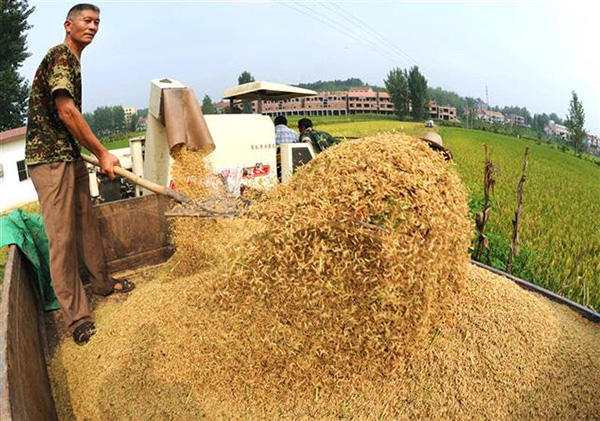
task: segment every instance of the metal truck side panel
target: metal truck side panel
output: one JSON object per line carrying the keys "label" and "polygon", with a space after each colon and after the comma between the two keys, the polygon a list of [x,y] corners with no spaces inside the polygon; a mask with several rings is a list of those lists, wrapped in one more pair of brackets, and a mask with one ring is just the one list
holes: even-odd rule
{"label": "metal truck side panel", "polygon": [[[27,271],[27,262],[16,245],[11,244],[3,283],[2,300],[0,304],[0,421],[22,420],[41,421],[57,419],[46,364],[47,351],[44,327],[44,317],[36,288]],[[103,245],[110,270],[112,272],[165,262],[174,252],[169,242],[167,221],[164,212],[168,205],[169,200],[154,194],[100,205],[95,208],[99,220]]]}
{"label": "metal truck side panel", "polygon": [[11,244],[6,268],[0,313],[0,417],[3,421],[16,420],[57,420],[45,359],[45,340],[43,336],[44,324],[42,310],[37,291],[27,269],[27,262],[18,248]]}

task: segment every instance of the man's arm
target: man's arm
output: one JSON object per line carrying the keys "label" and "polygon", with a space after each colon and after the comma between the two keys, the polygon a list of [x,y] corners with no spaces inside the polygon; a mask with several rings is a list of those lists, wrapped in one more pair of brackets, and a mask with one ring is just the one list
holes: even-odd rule
{"label": "man's arm", "polygon": [[304,143],[304,142],[308,143],[312,143],[312,139],[310,137],[307,133],[301,133],[299,136],[298,142]]}
{"label": "man's arm", "polygon": [[115,175],[113,167],[121,165],[117,157],[109,153],[96,137],[75,104],[73,99],[66,90],[57,90],[54,95],[54,99],[60,120],[64,123],[68,130],[79,143],[91,151],[98,159],[100,163],[100,168],[102,172],[107,174],[110,179],[114,179]]}

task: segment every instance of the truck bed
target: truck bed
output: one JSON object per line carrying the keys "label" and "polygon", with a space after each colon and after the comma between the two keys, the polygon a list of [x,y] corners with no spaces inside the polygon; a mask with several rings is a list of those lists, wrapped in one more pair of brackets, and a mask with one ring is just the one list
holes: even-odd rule
{"label": "truck bed", "polygon": [[[3,287],[2,300],[0,307],[0,420],[53,420],[57,419],[46,363],[52,347],[57,343],[59,317],[43,313],[38,294],[28,273],[27,263],[19,249],[14,245],[10,247]],[[104,246],[111,273],[135,269],[164,262],[173,254],[168,234],[168,223],[164,213],[169,201],[161,197],[152,195],[100,205],[95,208],[99,218]],[[505,276],[524,288],[567,306],[593,322],[600,323],[600,315],[588,309],[532,284],[481,264],[475,263],[479,266]],[[56,320],[45,323],[48,318]]]}

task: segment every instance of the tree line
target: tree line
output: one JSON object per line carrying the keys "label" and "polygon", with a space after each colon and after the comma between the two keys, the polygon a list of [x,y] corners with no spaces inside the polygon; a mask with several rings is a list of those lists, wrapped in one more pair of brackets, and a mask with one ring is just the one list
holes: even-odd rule
{"label": "tree line", "polygon": [[132,132],[136,131],[137,124],[140,117],[139,112],[134,113],[126,118],[124,107],[120,106],[104,106],[96,108],[93,112],[83,114],[86,121],[94,133],[99,137],[105,136],[117,132]]}
{"label": "tree line", "polygon": [[319,92],[330,91],[347,91],[351,88],[356,87],[369,87],[376,91],[385,91],[385,88],[373,85],[369,85],[364,82],[359,78],[349,78],[345,80],[320,81],[308,83],[298,83],[296,86],[301,88],[313,90]]}
{"label": "tree line", "polygon": [[26,31],[32,27],[27,22],[29,15],[34,11],[34,7],[29,7],[28,2],[16,0],[8,1],[3,0],[0,4],[0,131],[6,131],[21,126],[25,122],[29,92],[29,83],[19,75],[18,70],[26,58],[31,55],[27,52]]}
{"label": "tree line", "polygon": [[390,71],[384,82],[387,90],[394,105],[396,114],[399,119],[403,119],[410,114],[414,120],[419,121],[429,117],[429,110],[428,87],[427,80],[423,74],[419,71],[418,66],[414,66],[409,69],[405,69],[395,68]]}

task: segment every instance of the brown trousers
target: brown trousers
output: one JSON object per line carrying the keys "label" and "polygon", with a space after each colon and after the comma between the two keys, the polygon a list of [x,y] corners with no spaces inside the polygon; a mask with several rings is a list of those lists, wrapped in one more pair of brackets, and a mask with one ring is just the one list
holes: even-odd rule
{"label": "brown trousers", "polygon": [[114,282],[108,273],[101,241],[98,221],[93,212],[89,187],[89,175],[83,161],[80,159],[73,162],[59,162],[29,166],[28,170],[39,197],[46,232],[49,242],[50,268],[53,288],[59,302],[64,320],[69,331],[73,332],[77,326],[90,318],[88,302],[79,273],[79,259],[82,259],[91,275],[92,291],[105,295],[112,291]]}

